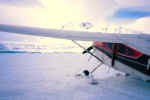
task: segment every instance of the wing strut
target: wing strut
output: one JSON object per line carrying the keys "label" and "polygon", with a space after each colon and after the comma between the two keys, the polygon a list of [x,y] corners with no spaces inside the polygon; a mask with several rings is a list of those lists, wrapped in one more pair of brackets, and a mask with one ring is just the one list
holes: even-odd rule
{"label": "wing strut", "polygon": [[84,50],[83,53],[87,53],[94,57],[99,61],[104,64],[103,60],[102,60],[91,52],[89,51],[94,47],[90,47],[87,49],[81,45],[77,42],[73,40],[71,41],[74,43]]}
{"label": "wing strut", "polygon": [[83,54],[87,53],[96,58],[96,59],[101,63],[97,65],[93,70],[89,72],[88,70],[84,70],[83,72],[85,76],[89,76],[90,73],[92,76],[92,72],[93,74],[100,66],[104,64],[104,61],[102,60],[91,52],[90,50],[94,49],[93,48],[93,46],[90,46],[90,47],[86,49],[85,47],[81,45],[77,42],[73,40],[71,41],[74,43],[84,50],[83,53]]}
{"label": "wing strut", "polygon": [[118,44],[116,42],[113,47],[112,62],[111,61],[112,68],[115,64],[115,61],[117,56],[117,52]]}

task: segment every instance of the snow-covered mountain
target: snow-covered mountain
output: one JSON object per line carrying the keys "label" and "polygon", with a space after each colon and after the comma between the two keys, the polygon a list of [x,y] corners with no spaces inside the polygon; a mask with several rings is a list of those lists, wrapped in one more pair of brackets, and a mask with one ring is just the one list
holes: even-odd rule
{"label": "snow-covered mountain", "polygon": [[[26,53],[24,52],[29,53],[39,53],[54,52],[80,52],[83,50],[77,46],[73,44],[74,45],[69,45],[64,43],[56,44],[43,44],[32,42],[24,42],[8,41],[1,41],[0,44],[0,53],[14,53],[12,52],[19,53]],[[86,47],[88,47],[88,45],[84,44],[82,44]]]}

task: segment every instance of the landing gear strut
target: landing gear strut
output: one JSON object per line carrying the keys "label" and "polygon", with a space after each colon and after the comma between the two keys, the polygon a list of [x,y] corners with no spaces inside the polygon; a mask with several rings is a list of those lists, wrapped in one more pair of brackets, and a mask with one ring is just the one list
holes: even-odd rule
{"label": "landing gear strut", "polygon": [[94,68],[91,72],[87,70],[84,70],[83,73],[85,76],[88,76],[93,73],[103,64],[104,64],[103,60],[102,60],[91,52],[91,51],[94,47],[95,46],[91,46],[88,48],[87,49],[85,48],[77,42],[73,40],[71,41],[80,47],[81,48],[85,50],[81,53],[83,54],[87,53],[94,57],[95,58],[100,62],[100,64]]}
{"label": "landing gear strut", "polygon": [[104,63],[101,63],[98,65],[90,72],[88,70],[84,70],[83,73],[85,76],[89,76],[89,75],[94,73],[99,67],[102,67],[100,66]]}

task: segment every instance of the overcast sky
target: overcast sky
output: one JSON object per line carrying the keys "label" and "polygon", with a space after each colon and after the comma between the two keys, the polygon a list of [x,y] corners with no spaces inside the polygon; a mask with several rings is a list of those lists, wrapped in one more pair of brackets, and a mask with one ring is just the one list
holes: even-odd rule
{"label": "overcast sky", "polygon": [[[0,20],[0,24],[9,24],[18,25],[33,26],[51,28],[55,28],[59,29],[64,25],[68,23],[78,24],[82,22],[88,22],[92,23],[96,26],[97,25],[113,25],[113,24],[140,30],[146,32],[150,32],[150,0],[0,0],[0,14],[1,12]],[[1,34],[1,39],[5,37],[5,38],[10,36],[2,36]]]}

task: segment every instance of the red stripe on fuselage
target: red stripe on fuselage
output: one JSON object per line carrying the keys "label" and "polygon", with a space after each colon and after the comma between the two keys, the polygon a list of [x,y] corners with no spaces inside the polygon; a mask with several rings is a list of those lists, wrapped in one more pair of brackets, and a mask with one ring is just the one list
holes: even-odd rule
{"label": "red stripe on fuselage", "polygon": [[[123,44],[119,44],[119,45],[123,45],[121,46],[125,48],[121,48],[125,50],[125,53],[122,53],[118,52],[119,55],[120,53],[120,55],[132,58],[136,59],[142,55],[142,53],[130,47]],[[108,49],[106,45],[108,44],[106,43],[98,42],[94,42],[93,45],[98,47],[101,48],[102,48],[111,53],[114,51],[112,50],[109,48]],[[133,52],[133,54],[129,54],[128,55],[127,50],[131,50],[129,51]],[[113,42],[112,44],[114,44]]]}

